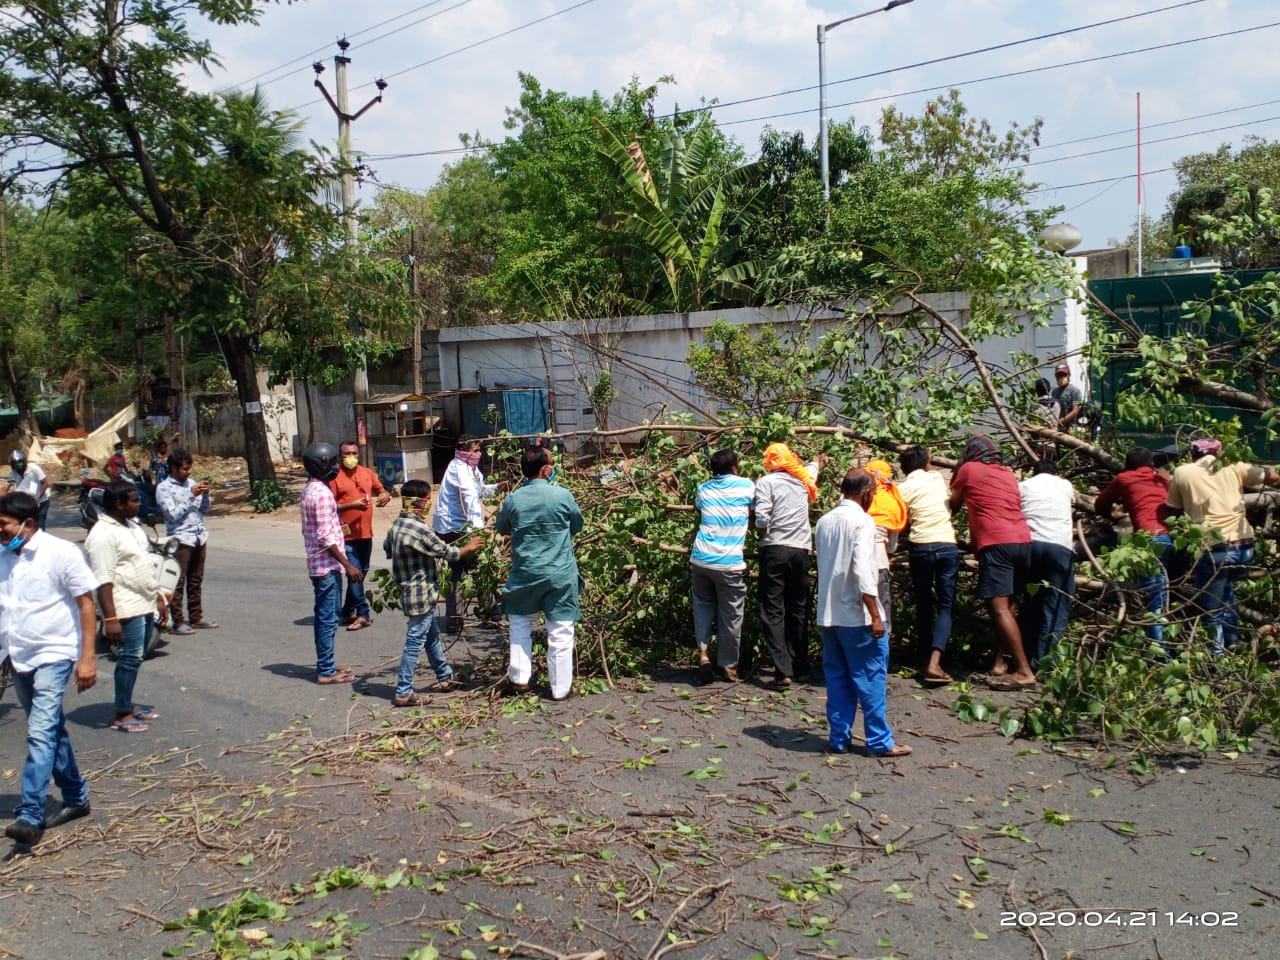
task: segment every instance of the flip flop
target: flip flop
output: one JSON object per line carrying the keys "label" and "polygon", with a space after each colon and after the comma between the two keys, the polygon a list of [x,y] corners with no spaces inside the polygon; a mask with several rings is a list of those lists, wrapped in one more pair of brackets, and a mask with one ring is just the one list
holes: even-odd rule
{"label": "flip flop", "polygon": [[139,721],[153,721],[159,719],[159,714],[150,707],[146,706],[135,706],[134,710],[132,714],[132,718]]}
{"label": "flip flop", "polygon": [[896,744],[895,746],[885,751],[873,752],[868,753],[870,756],[878,758],[891,758],[904,757],[910,755],[913,751],[912,747],[902,744]]}
{"label": "flip flop", "polygon": [[189,625],[184,623],[178,625],[173,628],[172,633],[179,636],[189,636],[194,634],[195,630]]}
{"label": "flip flop", "polygon": [[943,677],[921,676],[919,681],[923,687],[931,688],[944,687],[956,681],[951,676]]}
{"label": "flip flop", "polygon": [[353,671],[340,669],[329,675],[323,676],[317,676],[316,683],[320,685],[328,685],[352,683],[357,679]]}
{"label": "flip flop", "polygon": [[131,717],[112,723],[110,729],[124,733],[138,733],[147,731],[149,728],[147,724]]}
{"label": "flip flop", "polygon": [[393,697],[392,702],[393,706],[397,708],[408,708],[425,706],[429,704],[429,698],[423,695],[414,693],[404,698],[397,697]]}
{"label": "flip flop", "polygon": [[347,631],[357,631],[365,628],[371,626],[371,620],[361,617],[359,617],[353,621],[346,627]]}
{"label": "flip flop", "polygon": [[195,629],[203,630],[219,628],[219,624],[215,622],[204,620],[200,620],[190,625]]}
{"label": "flip flop", "polygon": [[1005,675],[989,677],[985,682],[989,690],[1003,692],[1017,692],[1035,689],[1038,685],[1038,681],[1034,680],[1027,682],[1017,680]]}

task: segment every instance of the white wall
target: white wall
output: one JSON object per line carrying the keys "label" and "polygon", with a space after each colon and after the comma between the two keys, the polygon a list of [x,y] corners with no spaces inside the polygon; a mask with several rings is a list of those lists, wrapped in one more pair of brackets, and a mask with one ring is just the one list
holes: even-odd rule
{"label": "white wall", "polygon": [[[609,412],[610,426],[615,428],[657,419],[667,412],[691,413],[705,419],[709,399],[696,385],[685,358],[692,343],[701,342],[706,329],[717,320],[749,326],[754,334],[766,323],[797,329],[800,323],[811,320],[810,338],[815,340],[841,320],[841,315],[814,307],[780,309],[747,308],[686,314],[647,315],[606,320],[548,322],[447,329],[438,331],[438,356],[441,390],[507,386],[547,386],[554,394],[554,430],[559,433],[596,428],[587,393],[602,369],[609,369],[617,396]],[[982,359],[1000,370],[1010,370],[1012,354],[1029,353],[1048,367],[1046,377],[1052,382],[1052,365],[1082,347],[1087,333],[1081,307],[1066,299],[1056,304],[1048,327],[1026,324],[1018,336],[986,340],[981,346]],[[969,295],[959,292],[928,297],[930,305],[964,328],[968,318]],[[1081,368],[1074,382],[1086,382]]]}

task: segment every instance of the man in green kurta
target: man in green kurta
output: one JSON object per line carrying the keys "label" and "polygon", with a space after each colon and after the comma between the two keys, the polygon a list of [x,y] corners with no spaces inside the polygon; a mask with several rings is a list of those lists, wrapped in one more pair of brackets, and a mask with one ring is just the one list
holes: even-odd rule
{"label": "man in green kurta", "polygon": [[542,446],[525,449],[520,466],[526,483],[506,497],[496,517],[495,528],[498,533],[511,536],[512,565],[504,591],[504,607],[509,619],[510,654],[508,680],[514,690],[527,690],[532,676],[532,630],[539,612],[545,614],[548,639],[548,668],[552,698],[560,701],[569,695],[572,686],[575,622],[580,619],[578,600],[579,576],[571,538],[583,528],[583,516],[571,492],[550,482],[555,473],[552,451]]}

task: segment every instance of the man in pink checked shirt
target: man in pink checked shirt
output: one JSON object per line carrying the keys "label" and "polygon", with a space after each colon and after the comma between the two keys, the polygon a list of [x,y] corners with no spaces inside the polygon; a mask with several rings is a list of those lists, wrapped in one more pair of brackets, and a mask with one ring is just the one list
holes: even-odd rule
{"label": "man in pink checked shirt", "polygon": [[348,559],[336,500],[328,484],[338,473],[339,450],[330,443],[315,443],[304,450],[302,461],[310,479],[304,488],[300,500],[301,520],[308,570],[314,588],[315,600],[313,625],[317,662],[317,683],[323,685],[350,683],[356,679],[351,668],[336,666],[334,654],[334,643],[340,612],[344,570],[350,581],[358,583],[364,579],[363,571]]}

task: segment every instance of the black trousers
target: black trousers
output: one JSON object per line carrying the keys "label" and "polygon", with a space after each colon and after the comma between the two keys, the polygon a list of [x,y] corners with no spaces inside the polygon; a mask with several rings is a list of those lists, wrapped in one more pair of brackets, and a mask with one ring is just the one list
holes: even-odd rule
{"label": "black trousers", "polygon": [[809,577],[810,554],[808,550],[782,546],[766,546],[760,548],[758,599],[764,637],[779,677],[807,676],[810,671],[808,648],[808,627],[810,600]]}

